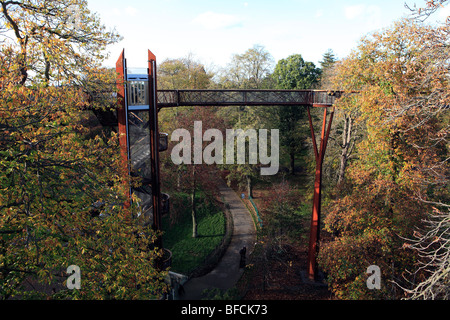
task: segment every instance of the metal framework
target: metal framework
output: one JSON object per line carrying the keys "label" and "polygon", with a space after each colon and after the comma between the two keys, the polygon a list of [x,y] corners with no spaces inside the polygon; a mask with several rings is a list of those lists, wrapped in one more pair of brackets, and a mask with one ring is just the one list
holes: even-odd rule
{"label": "metal framework", "polygon": [[332,123],[334,115],[334,107],[332,108],[329,119],[328,126],[327,125],[327,108],[324,108],[324,111],[321,134],[320,147],[317,147],[316,137],[313,126],[310,110],[309,106],[307,109],[313,145],[316,164],[314,188],[313,205],[310,229],[310,235],[307,270],[309,279],[314,280],[317,274],[316,262],[316,258],[318,250],[318,245],[320,237],[321,204],[322,174],[322,167]]}
{"label": "metal framework", "polygon": [[[341,92],[333,92],[321,90],[161,90],[157,92],[158,100],[158,108],[189,106],[295,106],[307,108],[316,164],[313,204],[310,233],[307,271],[309,280],[314,280],[317,275],[316,259],[320,234],[321,206],[322,174],[322,166],[334,115],[334,104],[337,98],[341,97]],[[310,111],[310,107],[319,107],[324,108],[324,112],[322,126],[319,149],[317,143]],[[327,125],[328,111],[328,107],[331,107],[330,117]]]}
{"label": "metal framework", "polygon": [[158,98],[158,108],[188,106],[272,106],[276,105],[281,106],[303,106],[324,107],[333,105],[336,99],[340,96],[341,92],[334,92],[319,90],[246,90],[159,90],[157,94]]}
{"label": "metal framework", "polygon": [[[157,90],[156,63],[156,56],[149,49],[147,74],[128,76],[124,50],[117,61],[116,68],[118,75],[118,106],[116,114],[110,111],[96,111],[97,116],[104,126],[118,126],[120,150],[124,168],[128,174],[133,174],[132,168],[142,168],[141,174],[148,190],[141,191],[152,196],[146,200],[151,207],[152,223],[154,229],[161,230],[161,212],[167,210],[168,195],[160,193],[159,151],[167,150],[167,135],[160,135],[158,125],[158,112],[163,108],[190,106],[295,106],[307,108],[316,164],[313,204],[311,223],[307,271],[310,281],[317,278],[316,258],[320,233],[322,173],[322,167],[334,114],[334,102],[341,96],[341,92],[334,92],[318,90]],[[317,144],[310,111],[310,107],[322,107],[324,111],[320,140],[320,144]],[[162,238],[155,244],[162,249]],[[328,109],[332,110],[327,125]],[[146,119],[140,119],[143,114]],[[125,206],[130,206],[128,201]],[[147,130],[146,134],[143,129]]]}
{"label": "metal framework", "polygon": [[[148,63],[147,74],[141,75],[128,75],[126,61],[123,50],[116,64],[118,96],[117,122],[122,163],[123,168],[130,175],[139,176],[144,183],[141,187],[130,191],[129,196],[133,190],[141,197],[142,214],[144,221],[149,220],[154,230],[161,230],[161,219],[163,202],[160,187],[159,151],[164,150],[166,146],[162,148],[161,137],[158,126],[158,114],[156,88],[157,83],[156,76],[156,56],[148,49]],[[110,115],[100,115],[99,119],[108,119],[108,125],[114,124],[114,117]],[[162,239],[160,236],[155,243],[157,247],[162,248]],[[124,206],[130,206],[130,199]],[[168,202],[168,194],[163,198]]]}

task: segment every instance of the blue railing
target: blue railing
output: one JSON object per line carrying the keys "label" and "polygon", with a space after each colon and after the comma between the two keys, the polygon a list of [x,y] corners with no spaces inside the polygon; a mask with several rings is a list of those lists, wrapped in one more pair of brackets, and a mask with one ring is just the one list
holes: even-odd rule
{"label": "blue railing", "polygon": [[252,205],[255,210],[256,213],[259,226],[262,227],[263,225],[262,219],[260,217],[259,211],[251,196],[250,195],[248,199],[250,200],[250,201]]}

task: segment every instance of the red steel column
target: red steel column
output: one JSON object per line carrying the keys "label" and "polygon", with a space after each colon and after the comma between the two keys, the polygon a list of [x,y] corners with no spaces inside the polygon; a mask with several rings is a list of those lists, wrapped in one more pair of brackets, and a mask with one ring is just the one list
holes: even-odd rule
{"label": "red steel column", "polygon": [[318,249],[318,244],[320,237],[321,199],[322,177],[322,166],[328,140],[334,113],[334,108],[332,109],[329,122],[326,129],[327,108],[324,108],[324,112],[321,136],[320,150],[317,149],[317,145],[312,121],[309,106],[307,109],[313,144],[316,163],[316,167],[314,187],[313,205],[311,222],[308,261],[308,276],[310,280],[314,280],[316,276],[316,257]]}
{"label": "red steel column", "polygon": [[[126,61],[124,53],[124,49],[116,63],[117,80],[118,98],[118,107],[117,111],[118,123],[119,140],[121,161],[124,174],[127,174],[127,179],[129,174],[129,168],[128,163],[129,159],[128,154],[128,136],[127,131],[126,96],[125,84],[126,66]],[[125,202],[125,206],[127,209],[130,205],[129,197],[131,197],[127,189],[126,196],[128,200]]]}
{"label": "red steel column", "polygon": [[[161,206],[160,177],[159,154],[159,137],[158,116],[157,93],[157,83],[156,56],[148,49],[148,57],[149,99],[150,140],[151,154],[151,173],[153,205],[153,226],[154,230],[159,231],[162,229],[161,220]],[[162,248],[162,239],[160,236],[156,242],[157,247]]]}

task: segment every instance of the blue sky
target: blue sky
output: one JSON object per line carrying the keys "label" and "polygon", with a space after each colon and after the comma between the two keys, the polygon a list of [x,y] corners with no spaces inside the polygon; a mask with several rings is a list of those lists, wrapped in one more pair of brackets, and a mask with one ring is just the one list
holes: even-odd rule
{"label": "blue sky", "polygon": [[375,1],[353,0],[222,0],[89,0],[90,11],[96,12],[107,27],[114,27],[125,38],[119,43],[110,47],[111,56],[104,64],[113,67],[121,51],[124,47],[129,67],[146,67],[146,50],[150,49],[156,56],[159,62],[169,58],[179,58],[191,53],[198,60],[210,68],[226,66],[233,54],[244,52],[255,44],[263,45],[272,55],[275,61],[299,53],[306,60],[318,64],[327,49],[332,49],[339,59],[347,56],[356,46],[361,37],[381,28],[390,26],[393,22],[407,16],[409,12],[405,7],[405,3],[423,5],[426,0],[379,0]]}

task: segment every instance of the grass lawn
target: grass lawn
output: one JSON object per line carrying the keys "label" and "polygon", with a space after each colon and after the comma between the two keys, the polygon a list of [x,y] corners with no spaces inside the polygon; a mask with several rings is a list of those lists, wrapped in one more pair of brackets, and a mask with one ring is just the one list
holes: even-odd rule
{"label": "grass lawn", "polygon": [[163,237],[164,247],[172,251],[172,265],[171,270],[182,274],[188,274],[202,264],[207,256],[220,244],[225,234],[225,226],[226,222],[223,212],[218,208],[206,201],[204,196],[200,194],[197,203],[198,238],[192,238],[192,222],[190,202],[187,194],[179,193],[170,196],[183,198],[183,211],[177,224],[170,226],[169,220],[168,216],[163,217],[163,227],[164,233]]}

